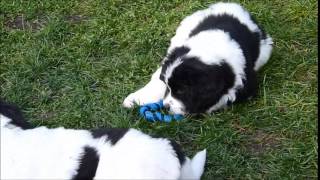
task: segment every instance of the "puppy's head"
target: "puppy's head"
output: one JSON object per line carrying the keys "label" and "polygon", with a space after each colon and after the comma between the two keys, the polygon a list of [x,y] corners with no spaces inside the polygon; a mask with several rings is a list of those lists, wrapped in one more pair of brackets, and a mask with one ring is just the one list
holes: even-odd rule
{"label": "puppy's head", "polygon": [[227,93],[228,89],[232,87],[234,83],[235,76],[230,66],[226,63],[222,61],[218,64],[209,65],[204,63],[197,57],[180,56],[177,60],[166,67],[162,74],[162,79],[164,80],[168,87],[166,95],[164,99],[164,105],[169,108],[172,113],[179,114],[193,114],[204,113],[217,103],[223,95]]}

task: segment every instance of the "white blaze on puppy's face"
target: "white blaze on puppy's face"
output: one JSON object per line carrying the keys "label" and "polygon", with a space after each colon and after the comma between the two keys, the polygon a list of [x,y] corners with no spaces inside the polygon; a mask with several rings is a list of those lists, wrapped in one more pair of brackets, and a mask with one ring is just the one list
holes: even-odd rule
{"label": "white blaze on puppy's face", "polygon": [[169,92],[167,96],[164,98],[163,103],[165,107],[168,107],[170,112],[174,114],[179,114],[184,115],[186,114],[185,109],[185,107],[182,102],[175,98],[171,95],[171,92]]}

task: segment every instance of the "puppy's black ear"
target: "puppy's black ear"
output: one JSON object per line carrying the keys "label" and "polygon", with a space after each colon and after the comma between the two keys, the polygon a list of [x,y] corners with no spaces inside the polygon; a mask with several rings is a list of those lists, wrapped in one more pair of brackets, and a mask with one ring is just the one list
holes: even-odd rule
{"label": "puppy's black ear", "polygon": [[19,127],[23,129],[28,129],[32,128],[31,124],[28,123],[23,116],[23,115],[20,109],[16,106],[12,104],[8,103],[7,103],[1,99],[0,100],[0,114],[1,114],[11,119],[10,125],[11,124],[15,126]]}

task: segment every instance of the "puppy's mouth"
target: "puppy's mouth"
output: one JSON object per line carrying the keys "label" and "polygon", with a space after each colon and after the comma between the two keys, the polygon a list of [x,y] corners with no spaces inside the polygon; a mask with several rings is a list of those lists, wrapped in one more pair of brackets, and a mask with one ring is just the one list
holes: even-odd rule
{"label": "puppy's mouth", "polygon": [[183,108],[175,107],[170,106],[170,104],[164,104],[165,109],[167,109],[168,110],[170,114],[175,114],[186,115],[187,114],[184,110]]}
{"label": "puppy's mouth", "polygon": [[186,113],[186,112],[183,106],[178,105],[178,106],[176,105],[180,103],[175,101],[179,101],[180,100],[176,100],[171,97],[170,93],[170,89],[167,87],[163,101],[164,108],[169,111],[170,114],[178,114],[185,115]]}
{"label": "puppy's mouth", "polygon": [[172,114],[186,115],[186,113],[182,110],[181,109],[177,111],[178,110],[175,110],[169,109],[169,113]]}

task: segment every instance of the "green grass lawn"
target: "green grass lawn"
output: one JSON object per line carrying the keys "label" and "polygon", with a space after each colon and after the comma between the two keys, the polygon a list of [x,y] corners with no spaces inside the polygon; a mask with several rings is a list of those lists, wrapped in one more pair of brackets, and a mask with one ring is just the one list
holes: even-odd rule
{"label": "green grass lawn", "polygon": [[271,59],[259,74],[260,86],[258,97],[243,104],[237,104],[228,109],[200,119],[189,118],[177,123],[149,123],[139,117],[136,109],[128,110],[121,106],[123,100],[128,94],[144,85],[158,66],[180,21],[186,16],[200,9],[206,8],[213,1],[175,0],[170,1],[116,0],[104,0],[70,1],[56,0],[32,1],[4,0],[0,3],[0,71],[1,97],[22,107],[25,114],[35,125],[46,125],[50,127],[64,126],[68,128],[125,127],[134,127],[147,133],[170,137],[178,141],[189,155],[206,148],[208,152],[207,162],[204,179],[292,179],[316,179],[318,166],[317,121],[317,85],[318,81],[317,38],[318,5],[316,0],[291,0],[285,1],[271,0],[263,0],[239,1],[247,8],[274,39],[274,50]]}

